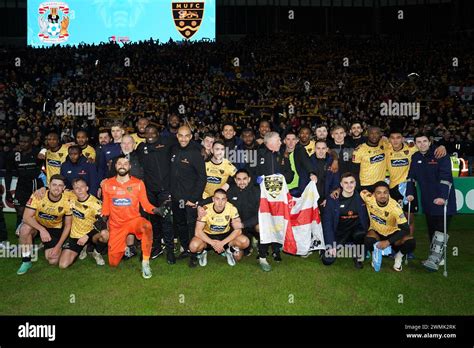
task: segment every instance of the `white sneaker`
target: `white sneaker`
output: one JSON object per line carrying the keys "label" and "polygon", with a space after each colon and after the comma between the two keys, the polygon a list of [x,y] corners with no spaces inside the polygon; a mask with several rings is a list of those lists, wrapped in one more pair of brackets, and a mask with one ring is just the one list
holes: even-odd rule
{"label": "white sneaker", "polygon": [[234,256],[234,260],[236,255],[237,256],[239,255],[241,250],[240,249],[240,248],[234,246],[233,248],[234,250],[233,254]]}
{"label": "white sneaker", "polygon": [[395,256],[395,260],[394,262],[393,269],[398,272],[401,272],[402,270],[403,255],[404,256],[399,250]]}
{"label": "white sneaker", "polygon": [[271,266],[266,259],[267,258],[259,258],[258,262],[260,266],[263,271],[267,272],[271,271]]}
{"label": "white sneaker", "polygon": [[225,250],[225,255],[227,259],[227,263],[231,266],[235,266],[236,262],[234,258],[233,254],[230,250],[230,248],[229,248]]}
{"label": "white sneaker", "polygon": [[94,249],[92,253],[92,256],[95,260],[97,264],[97,265],[101,266],[105,265],[105,262],[101,254],[99,253]]}
{"label": "white sneaker", "polygon": [[148,279],[152,277],[152,272],[150,266],[149,261],[143,261],[142,264],[142,274],[143,278]]}
{"label": "white sneaker", "polygon": [[82,260],[84,260],[86,258],[88,253],[87,252],[87,246],[84,246],[79,255],[79,259]]}
{"label": "white sneaker", "polygon": [[202,253],[197,255],[197,260],[198,258],[199,264],[200,266],[205,267],[207,264],[207,250],[204,250]]}

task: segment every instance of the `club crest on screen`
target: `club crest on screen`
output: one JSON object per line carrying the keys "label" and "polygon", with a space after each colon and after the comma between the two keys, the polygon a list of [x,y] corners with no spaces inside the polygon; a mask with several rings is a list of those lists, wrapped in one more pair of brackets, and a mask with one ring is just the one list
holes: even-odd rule
{"label": "club crest on screen", "polygon": [[196,34],[199,29],[201,25],[204,13],[204,2],[172,2],[172,14],[174,21],[176,27],[179,32],[185,39],[189,39]]}
{"label": "club crest on screen", "polygon": [[61,43],[69,39],[69,34],[68,30],[69,26],[69,14],[70,10],[68,4],[64,2],[52,1],[41,3],[38,8],[38,21],[39,31],[38,36],[40,40],[45,43],[55,43],[53,44]]}

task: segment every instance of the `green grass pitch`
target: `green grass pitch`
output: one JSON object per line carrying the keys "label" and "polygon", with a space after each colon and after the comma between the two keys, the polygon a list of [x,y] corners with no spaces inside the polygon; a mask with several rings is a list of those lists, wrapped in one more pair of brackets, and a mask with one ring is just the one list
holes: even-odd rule
{"label": "green grass pitch", "polygon": [[[254,254],[233,267],[227,265],[225,258],[210,252],[207,266],[190,269],[186,261],[179,261],[174,265],[168,265],[163,256],[151,262],[154,276],[148,280],[142,279],[138,257],[121,263],[117,269],[112,269],[107,266],[97,266],[91,257],[75,263],[67,271],[48,265],[41,250],[38,260],[27,274],[20,276],[15,275],[22,259],[16,258],[0,258],[1,285],[0,290],[0,315],[7,315],[474,315],[474,300],[471,292],[474,287],[474,215],[459,215],[454,218],[450,227],[450,237],[448,260],[448,278],[444,277],[441,270],[436,273],[428,273],[419,262],[428,255],[428,239],[423,215],[416,217],[416,232],[417,244],[416,257],[400,274],[392,270],[393,259],[384,258],[381,272],[375,273],[367,260],[362,270],[355,270],[351,259],[340,259],[330,267],[323,266],[315,254],[305,259],[283,254],[283,260],[279,265],[272,262],[273,270],[267,273],[262,272],[256,262]],[[17,243],[14,232],[14,214],[6,214],[10,243]],[[457,256],[453,256],[453,247],[457,248]]]}

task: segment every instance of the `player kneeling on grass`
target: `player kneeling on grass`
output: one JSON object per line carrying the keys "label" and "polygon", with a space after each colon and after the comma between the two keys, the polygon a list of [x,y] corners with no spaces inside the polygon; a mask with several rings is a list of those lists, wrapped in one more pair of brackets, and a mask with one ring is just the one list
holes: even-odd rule
{"label": "player kneeling on grass", "polygon": [[23,223],[20,228],[20,247],[22,251],[22,263],[17,272],[18,276],[24,274],[32,267],[31,258],[31,250],[34,238],[39,231],[44,247],[46,260],[52,265],[57,265],[61,256],[62,246],[69,234],[71,227],[72,220],[69,200],[67,196],[64,192],[65,186],[65,178],[59,174],[55,174],[50,178],[49,188],[42,199],[38,199],[33,194],[27,203],[23,216]]}
{"label": "player kneeling on grass", "polygon": [[321,259],[323,264],[327,266],[331,265],[336,261],[337,251],[340,247],[351,245],[349,249],[354,265],[358,269],[363,268],[364,254],[363,246],[365,237],[368,229],[368,218],[366,206],[356,191],[356,178],[352,173],[347,172],[341,175],[340,184],[342,190],[338,198],[328,197],[322,216],[322,223],[326,250],[321,251]]}
{"label": "player kneeling on grass", "polygon": [[134,234],[141,242],[143,256],[142,265],[142,276],[146,279],[151,278],[152,274],[149,262],[152,245],[152,228],[151,223],[140,215],[140,205],[146,213],[163,215],[163,208],[158,208],[152,205],[147,198],[146,189],[143,181],[130,175],[131,163],[126,155],[122,155],[117,158],[115,165],[117,176],[104,180],[101,184],[103,199],[102,215],[108,219],[109,241],[108,257],[110,266],[117,267],[124,255],[126,247],[126,241],[128,234]]}
{"label": "player kneeling on grass", "polygon": [[410,234],[408,222],[400,206],[394,199],[390,198],[389,191],[389,185],[383,181],[378,181],[374,186],[374,192],[373,194],[366,190],[364,190],[359,194],[366,204],[369,216],[370,224],[368,232],[364,240],[366,250],[373,251],[372,265],[377,273],[380,269],[382,260],[382,255],[388,255],[391,247],[395,253],[395,262],[393,267],[395,271],[402,272],[402,264],[403,256],[414,251],[416,246],[414,238]]}
{"label": "player kneeling on grass", "polygon": [[217,189],[214,193],[213,202],[204,206],[200,211],[196,225],[195,233],[195,237],[191,240],[189,248],[191,253],[190,263],[190,267],[196,267],[198,261],[201,266],[207,266],[207,250],[214,249],[216,253],[226,256],[229,265],[233,266],[243,257],[243,250],[249,246],[249,240],[246,236],[242,234],[240,217],[237,210],[232,204],[227,201],[227,194],[225,190],[221,189]]}
{"label": "player kneeling on grass", "polygon": [[104,265],[105,263],[102,257],[101,252],[105,250],[109,236],[106,224],[100,215],[102,206],[101,201],[94,196],[88,193],[88,187],[86,181],[81,178],[72,179],[72,185],[75,196],[70,200],[72,215],[72,224],[70,236],[63,245],[63,250],[59,262],[59,267],[63,269],[69,267],[75,260],[86,244],[90,241],[95,247],[92,255],[96,261],[97,265]]}

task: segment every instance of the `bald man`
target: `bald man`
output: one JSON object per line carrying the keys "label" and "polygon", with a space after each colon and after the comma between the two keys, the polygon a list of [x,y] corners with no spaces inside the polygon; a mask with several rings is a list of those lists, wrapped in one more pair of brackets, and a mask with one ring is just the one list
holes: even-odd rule
{"label": "bald man", "polygon": [[201,199],[206,183],[207,178],[204,160],[201,154],[199,147],[192,143],[192,132],[188,126],[182,126],[178,129],[177,136],[178,144],[173,146],[171,150],[170,185],[170,189],[172,201],[173,220],[179,235],[180,243],[184,250],[178,257],[178,260],[183,259],[189,256],[189,241],[194,235],[197,216],[197,202]]}

